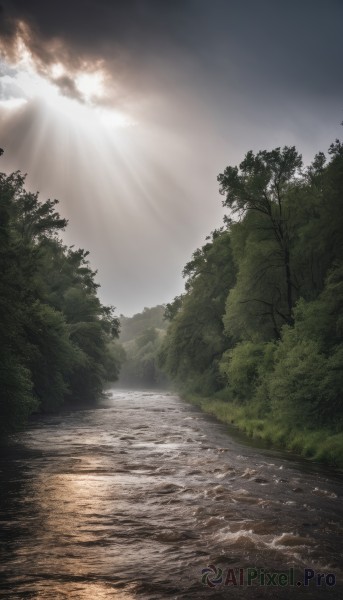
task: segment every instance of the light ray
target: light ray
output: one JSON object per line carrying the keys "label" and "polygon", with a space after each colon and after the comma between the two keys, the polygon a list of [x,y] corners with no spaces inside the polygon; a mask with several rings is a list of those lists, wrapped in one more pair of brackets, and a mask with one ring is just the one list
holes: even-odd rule
{"label": "light ray", "polygon": [[[153,98],[140,102],[140,95],[130,101],[141,116],[137,123],[135,115],[110,100],[107,87],[114,88],[101,63],[83,63],[85,71],[70,72],[57,52],[55,61],[43,69],[41,65],[36,65],[31,55],[25,49],[16,62],[8,63],[11,68],[4,69],[9,91],[15,87],[17,96],[22,98],[22,107],[0,108],[3,132],[1,143],[5,150],[5,161],[15,147],[15,167],[28,173],[27,188],[40,191],[41,198],[56,197],[61,201],[59,211],[70,223],[63,236],[65,244],[76,244],[90,251],[93,268],[100,266],[99,277],[103,271],[103,281],[122,281],[124,296],[129,288],[140,293],[149,277],[153,289],[160,266],[160,248],[168,242],[170,255],[181,256],[180,231],[187,231],[187,236],[194,224],[194,214],[190,190],[180,185],[180,179],[187,168],[189,148],[185,139],[154,123],[154,115],[159,113]],[[124,92],[117,97],[127,98]],[[105,302],[111,303],[112,299],[104,298]],[[123,262],[117,257],[126,257]]]}
{"label": "light ray", "polygon": [[24,106],[27,102],[28,101],[24,98],[11,98],[7,99],[1,99],[0,102],[0,108],[6,109],[9,110],[15,110]]}

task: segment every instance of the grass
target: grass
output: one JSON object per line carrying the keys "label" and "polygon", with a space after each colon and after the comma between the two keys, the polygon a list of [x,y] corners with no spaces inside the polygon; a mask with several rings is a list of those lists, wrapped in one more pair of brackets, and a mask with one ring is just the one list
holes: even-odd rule
{"label": "grass", "polygon": [[235,425],[241,431],[251,438],[261,440],[269,446],[290,451],[305,458],[339,468],[343,468],[343,433],[335,433],[325,428],[311,429],[292,427],[280,422],[258,418],[252,405],[238,406],[232,402],[216,399],[204,398],[188,394],[184,396],[185,400],[197,406],[206,413],[212,415],[223,423]]}

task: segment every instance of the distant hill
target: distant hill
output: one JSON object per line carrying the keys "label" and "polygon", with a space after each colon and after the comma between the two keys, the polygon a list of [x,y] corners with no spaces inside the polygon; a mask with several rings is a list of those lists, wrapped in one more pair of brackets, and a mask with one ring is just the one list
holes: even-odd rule
{"label": "distant hill", "polygon": [[150,308],[145,307],[142,312],[136,314],[131,317],[120,316],[121,331],[120,340],[125,356],[122,366],[119,379],[119,384],[142,388],[143,387],[167,386],[167,378],[160,370],[157,363],[157,357],[162,340],[164,337],[169,322],[163,319],[165,306],[160,305]]}
{"label": "distant hill", "polygon": [[120,324],[121,328],[120,337],[120,341],[123,343],[127,342],[136,338],[143,334],[148,329],[153,328],[159,330],[167,330],[168,322],[163,319],[165,309],[165,305],[157,305],[157,306],[150,308],[145,307],[142,312],[136,314],[131,317],[127,317],[123,315],[120,316]]}

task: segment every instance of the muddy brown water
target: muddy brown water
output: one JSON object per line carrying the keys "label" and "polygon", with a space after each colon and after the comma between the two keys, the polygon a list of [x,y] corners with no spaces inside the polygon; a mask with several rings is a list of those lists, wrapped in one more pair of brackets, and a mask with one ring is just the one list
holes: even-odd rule
{"label": "muddy brown water", "polygon": [[[12,600],[26,598],[34,599],[127,600],[254,598],[343,598],[342,576],[343,484],[339,474],[277,452],[251,446],[227,428],[175,396],[167,393],[130,391],[112,389],[98,407],[45,418],[31,424],[26,431],[13,437],[9,446],[1,449],[0,478],[1,557],[0,570],[0,597]],[[249,573],[252,586],[247,586]]]}

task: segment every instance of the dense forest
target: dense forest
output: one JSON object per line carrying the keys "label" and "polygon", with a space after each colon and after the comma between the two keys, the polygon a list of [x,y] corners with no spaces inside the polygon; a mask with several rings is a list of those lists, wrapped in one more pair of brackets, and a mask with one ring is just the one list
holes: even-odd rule
{"label": "dense forest", "polygon": [[167,328],[168,322],[164,317],[165,309],[165,305],[158,305],[151,308],[145,308],[142,312],[129,317],[122,315],[120,317],[120,336],[119,340],[122,351],[121,360],[122,364],[120,372],[119,385],[149,388],[167,386],[167,377],[160,369],[158,363],[158,357],[161,344]]}
{"label": "dense forest", "polygon": [[38,194],[28,193],[24,187],[25,177],[18,172],[7,175],[0,172],[0,267],[1,271],[0,294],[1,310],[0,333],[0,426],[2,433],[15,430],[23,424],[32,412],[53,411],[61,407],[63,403],[92,402],[100,395],[106,379],[116,380],[119,370],[118,352],[114,351],[111,342],[119,334],[119,319],[114,316],[113,308],[102,305],[97,295],[96,272],[92,271],[87,258],[89,252],[64,245],[59,236],[68,223],[56,211],[57,200],[39,201]]}
{"label": "dense forest", "polygon": [[271,151],[248,152],[239,167],[228,166],[218,177],[224,207],[229,209],[222,228],[213,232],[184,268],[185,292],[167,306],[165,315],[170,324],[159,354],[159,363],[183,394],[223,420],[235,423],[250,434],[328,462],[341,463],[343,454],[342,424],[343,420],[343,146],[337,139],[330,147],[328,161],[323,152],[318,153],[309,167],[303,168],[302,158],[294,147],[277,148]]}

